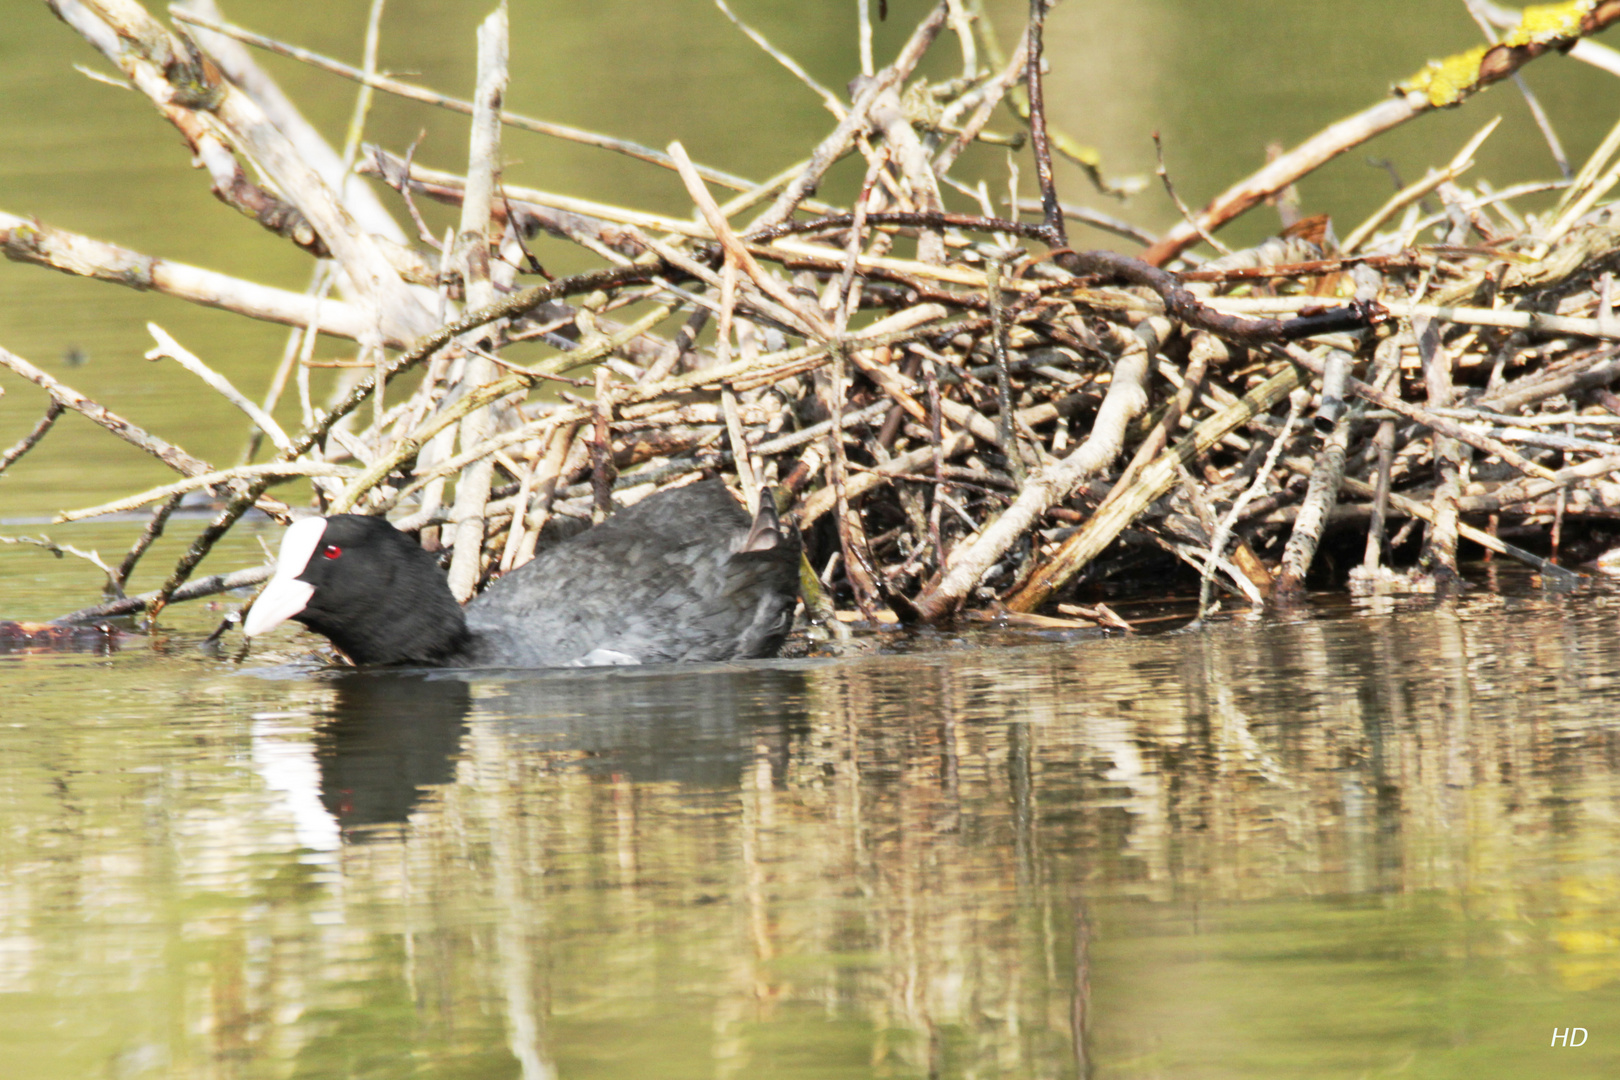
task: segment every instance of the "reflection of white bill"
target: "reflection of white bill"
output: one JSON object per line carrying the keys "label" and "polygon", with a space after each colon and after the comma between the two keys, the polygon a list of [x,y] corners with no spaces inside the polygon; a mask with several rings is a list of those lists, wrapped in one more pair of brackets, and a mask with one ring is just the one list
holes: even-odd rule
{"label": "reflection of white bill", "polygon": [[340,848],[340,830],[337,822],[320,801],[320,774],[307,726],[281,723],[284,719],[308,719],[303,714],[281,713],[259,713],[254,715],[251,731],[251,757],[254,769],[269,790],[280,793],[286,810],[290,815],[298,846],[314,851],[329,852]]}

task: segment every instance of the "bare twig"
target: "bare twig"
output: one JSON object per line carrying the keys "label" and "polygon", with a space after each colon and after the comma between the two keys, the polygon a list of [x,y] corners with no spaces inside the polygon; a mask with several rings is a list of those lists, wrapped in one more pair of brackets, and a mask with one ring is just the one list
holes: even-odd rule
{"label": "bare twig", "polygon": [[181,505],[185,493],[176,493],[169,498],[153,513],[141,535],[132,546],[116,571],[112,580],[118,595],[122,596],[124,588],[143,555],[163,534],[168,517]]}
{"label": "bare twig", "polygon": [[[484,307],[494,302],[496,295],[490,276],[488,232],[500,165],[500,112],[507,84],[508,31],[505,2],[481,24],[478,33],[478,76],[469,155],[469,175],[456,248],[470,307]],[[456,527],[448,578],[452,593],[463,603],[474,595],[483,572],[484,516],[494,466],[487,456],[468,464],[458,481],[452,513]],[[492,418],[487,407],[470,410],[460,423],[459,440],[463,448],[485,442],[493,431]],[[476,352],[468,356],[461,385],[468,389],[485,386],[495,380],[495,366]]]}
{"label": "bare twig", "polygon": [[249,417],[259,429],[268,435],[278,450],[285,451],[291,447],[291,440],[277,422],[266,412],[243,395],[223,376],[209,367],[155,323],[148,323],[146,327],[158,344],[144,355],[146,360],[153,361],[168,357],[199,378]]}
{"label": "bare twig", "polygon": [[[178,21],[205,28],[251,45],[397,96],[468,115],[474,112],[473,103],[449,97],[384,76],[372,75],[309,50],[288,45],[233,25],[205,18],[177,9],[172,13]],[[543,121],[502,110],[500,120],[503,125],[605,149],[668,168],[675,167],[667,155],[627,140],[617,139],[565,125]],[[757,186],[744,178],[707,167],[700,167],[700,172],[707,180],[738,191],[752,190]]]}
{"label": "bare twig", "polygon": [[1042,73],[1043,31],[1049,0],[1031,0],[1027,32],[1027,66],[1025,80],[1028,94],[1031,141],[1043,206],[1043,222],[1047,231],[1057,240],[1055,247],[1067,246],[1064,219],[1056,190],[1046,123]]}
{"label": "bare twig", "polygon": [[160,589],[91,606],[53,619],[52,624],[67,625],[144,612],[161,599],[166,603],[186,601],[261,584],[271,576],[274,567],[262,566],[216,575],[192,581],[168,593]]}
{"label": "bare twig", "polygon": [[42,418],[30,432],[0,455],[0,473],[2,473],[35,446],[48,433],[66,408],[62,403],[53,397]]}

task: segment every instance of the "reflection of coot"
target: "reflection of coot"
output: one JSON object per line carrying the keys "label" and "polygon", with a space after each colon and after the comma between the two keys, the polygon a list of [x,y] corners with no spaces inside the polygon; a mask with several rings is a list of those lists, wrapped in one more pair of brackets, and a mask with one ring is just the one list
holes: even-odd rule
{"label": "reflection of coot", "polygon": [[770,667],[716,667],[692,668],[620,668],[498,683],[493,694],[480,696],[476,714],[494,719],[508,731],[512,753],[554,755],[559,766],[620,775],[634,782],[672,782],[707,788],[738,788],[744,768],[754,761],[758,745],[766,747],[775,779],[781,780],[791,737],[808,731],[805,678],[801,671]]}
{"label": "reflection of coot", "polygon": [[[673,782],[705,789],[735,789],[763,746],[777,782],[782,780],[792,738],[808,730],[804,673],[800,671],[758,667],[662,667],[609,669],[508,678],[484,674],[359,672],[339,677],[331,719],[314,736],[321,777],[321,801],[350,840],[364,839],[363,827],[406,821],[428,787],[451,783],[469,722],[490,725],[500,752],[515,760],[531,759],[544,769],[576,769],[620,776],[633,782]],[[475,682],[481,688],[474,708],[470,687]],[[533,783],[547,782],[536,770]]]}
{"label": "reflection of coot", "polygon": [[464,735],[470,695],[465,682],[411,675],[357,673],[345,675],[336,682],[336,701],[331,720],[315,735],[315,751],[321,774],[321,800],[344,832],[371,825],[404,822],[423,794],[422,789],[454,780],[454,761]]}

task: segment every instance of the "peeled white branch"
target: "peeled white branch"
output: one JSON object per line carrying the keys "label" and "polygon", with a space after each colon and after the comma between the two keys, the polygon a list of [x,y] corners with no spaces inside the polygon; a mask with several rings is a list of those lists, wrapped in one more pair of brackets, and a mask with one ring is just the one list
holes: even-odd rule
{"label": "peeled white branch", "polygon": [[235,86],[195,62],[192,52],[134,0],[47,0],[54,11],[100,49],[191,143],[222,197],[261,218],[284,213],[269,193],[247,182],[224,135],[249,156],[279,192],[306,220],[342,268],[357,291],[375,306],[378,321],[387,337],[410,338],[430,329],[430,314],[411,292],[372,237],[360,228],[331,190],[251,98]]}
{"label": "peeled white branch", "polygon": [[[500,111],[508,79],[508,28],[505,0],[478,28],[478,74],[469,155],[469,172],[456,247],[470,308],[484,307],[496,300],[489,267],[490,214],[500,166],[501,134]],[[475,594],[480,577],[485,525],[484,515],[493,475],[493,461],[481,455],[464,470],[457,484],[452,516],[457,523],[448,578],[452,593],[463,603]],[[486,442],[494,429],[489,407],[472,410],[460,423],[459,442],[464,449]],[[467,357],[463,385],[471,390],[496,379],[495,365],[475,351]],[[483,327],[470,336],[476,339],[491,331]]]}
{"label": "peeled white branch", "polygon": [[971,541],[953,552],[948,570],[937,586],[918,600],[917,607],[926,619],[940,618],[956,608],[986,573],[1018,539],[1031,529],[1042,514],[1068,496],[1080,482],[1111,464],[1120,454],[1129,423],[1145,409],[1148,398],[1144,387],[1151,361],[1148,349],[1135,335],[1120,335],[1129,344],[1115,364],[1112,378],[1089,437],[1061,460],[1033,471],[1013,504]]}
{"label": "peeled white branch", "polygon": [[184,368],[196,375],[249,417],[271,440],[279,451],[292,451],[292,440],[273,418],[239,392],[226,378],[210,368],[156,324],[148,322],[147,328],[159,345],[144,354],[147,360],[156,361],[165,357],[172,358]]}
{"label": "peeled white branch", "polygon": [[[324,300],[141,253],[0,211],[0,249],[12,261],[27,262],[67,273],[154,292],[278,324],[305,327],[318,320],[317,329],[325,334],[357,340],[371,329],[372,318],[360,305],[338,300]],[[393,347],[407,347],[409,339],[390,339],[386,342]]]}
{"label": "peeled white branch", "polygon": [[310,477],[351,477],[357,475],[356,469],[325,462],[295,461],[256,464],[202,474],[110,502],[87,508],[61,512],[54,520],[58,522],[69,522],[137,509],[141,506],[180,494],[242,479]]}

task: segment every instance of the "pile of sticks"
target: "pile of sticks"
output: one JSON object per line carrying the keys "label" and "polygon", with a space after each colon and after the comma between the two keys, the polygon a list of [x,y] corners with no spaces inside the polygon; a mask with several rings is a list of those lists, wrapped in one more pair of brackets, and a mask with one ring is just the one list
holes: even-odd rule
{"label": "pile of sticks", "polygon": [[[1464,179],[1493,124],[1339,241],[1320,220],[1304,219],[1260,247],[1199,262],[1187,249],[1267,199],[1288,210],[1291,182],[1372,135],[1463,99],[1553,49],[1612,64],[1587,36],[1620,19],[1620,3],[1587,1],[1429,70],[1266,165],[1161,237],[1058,199],[1053,150],[1079,160],[1105,189],[1094,155],[1046,125],[1041,79],[1045,0],[1033,0],[1023,36],[1005,55],[971,0],[940,0],[886,68],[866,62],[849,101],[817,86],[836,124],[804,161],[761,184],[693,164],[678,142],[661,151],[502,112],[508,70],[504,5],[479,30],[476,98],[458,103],[376,73],[377,2],[363,70],[350,68],[225,24],[207,0],[176,7],[168,28],[131,0],[48,1],[184,134],[219,198],[321,260],[309,292],[298,295],[186,267],[0,213],[0,242],[10,258],[177,295],[297,328],[257,404],[155,327],[155,357],[174,358],[243,410],[269,447],[264,460],[225,469],[197,459],[0,349],[0,363],[45,389],[52,401],[40,425],[0,460],[3,470],[46,435],[62,409],[77,410],[172,466],[178,482],[61,516],[67,521],[157,504],[148,529],[109,580],[116,591],[185,495],[207,489],[224,504],[159,590],[64,616],[68,621],[144,610],[263,579],[264,568],[192,580],[206,551],[251,507],[288,520],[271,486],[307,477],[319,511],[385,514],[445,554],[453,591],[462,599],[530,557],[556,521],[599,518],[658,489],[720,473],[747,504],[774,497],[806,536],[805,596],[810,615],[911,622],[988,612],[1045,625],[1122,624],[1106,607],[1078,604],[1082,582],[1134,580],[1138,596],[1163,593],[1163,553],[1191,564],[1208,610],[1218,588],[1253,606],[1298,599],[1325,538],[1350,539],[1364,552],[1352,580],[1366,587],[1440,589],[1455,580],[1460,540],[1569,579],[1554,563],[1501,538],[1533,525],[1531,546],[1556,554],[1564,524],[1620,514],[1616,321],[1610,301],[1620,218],[1602,199],[1620,178],[1620,126],[1570,178],[1500,190]],[[377,146],[330,150],[252,62],[244,43],[304,59],[362,83],[361,120],[372,91],[394,92],[472,114],[468,174],[436,173]],[[696,210],[684,219],[523,188],[500,176],[504,125],[585,141],[679,172]],[[954,180],[951,169],[1003,103],[1024,123],[1041,199],[1008,205]],[[540,232],[586,248],[602,268],[524,287]],[[357,342],[348,381],[325,403],[307,390],[317,332]],[[919,59],[948,30],[962,42],[963,77],[934,87],[912,77]],[[812,199],[831,165],[852,153],[865,159],[864,181],[849,207]],[[1139,257],[1069,247],[1066,218],[1113,230],[1144,249]],[[435,238],[417,210],[424,199],[459,207],[459,228]],[[289,382],[299,386],[304,424],[291,434],[270,416]],[[550,346],[545,359],[520,365],[502,355],[529,341]],[[744,30],[808,81],[791,59],[740,21]],[[397,225],[393,210],[417,224],[419,246]],[[975,213],[947,211],[948,189]]]}

